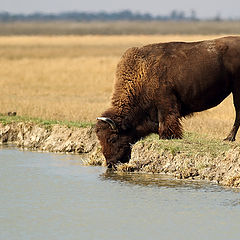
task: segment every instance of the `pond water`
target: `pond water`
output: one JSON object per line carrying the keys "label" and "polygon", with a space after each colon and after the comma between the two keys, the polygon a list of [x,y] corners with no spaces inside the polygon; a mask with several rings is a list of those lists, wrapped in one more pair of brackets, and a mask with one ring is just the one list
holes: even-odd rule
{"label": "pond water", "polygon": [[92,239],[100,240],[135,239],[195,239],[222,239],[235,240],[240,238],[240,193],[236,191],[211,184],[203,182],[183,181],[171,179],[160,175],[140,174],[118,174],[106,171],[105,167],[97,167],[83,166],[80,156],[20,151],[14,147],[0,147],[0,239],[7,240],[49,239],[53,240]]}

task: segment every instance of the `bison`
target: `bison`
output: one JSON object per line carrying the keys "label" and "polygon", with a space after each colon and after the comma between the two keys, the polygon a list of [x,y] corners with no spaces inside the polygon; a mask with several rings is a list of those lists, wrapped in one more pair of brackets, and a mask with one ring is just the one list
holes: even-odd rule
{"label": "bison", "polygon": [[182,134],[181,118],[188,116],[196,112],[200,112],[213,107],[221,103],[231,92],[233,95],[234,105],[236,113],[235,121],[232,129],[225,140],[234,141],[240,124],[240,37],[229,36],[212,40],[193,42],[173,42],[152,44],[144,46],[140,48],[135,47],[127,50],[123,55],[117,66],[116,75],[116,80],[110,108],[103,113],[98,119],[96,126],[96,133],[100,142],[108,167],[112,167],[119,162],[124,163],[129,161],[131,153],[131,145],[141,138],[146,136],[151,133],[158,133],[160,138],[164,139],[181,138]]}

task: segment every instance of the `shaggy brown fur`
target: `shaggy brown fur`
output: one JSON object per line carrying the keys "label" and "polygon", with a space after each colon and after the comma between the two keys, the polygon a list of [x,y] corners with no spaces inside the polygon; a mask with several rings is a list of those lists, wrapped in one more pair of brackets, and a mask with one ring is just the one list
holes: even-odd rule
{"label": "shaggy brown fur", "polygon": [[102,116],[111,119],[115,124],[117,128],[113,130],[107,122],[99,120],[96,126],[96,131],[102,147],[103,153],[109,166],[113,165],[118,162],[125,162],[130,159],[131,145],[141,138],[151,133],[159,133],[160,138],[182,138],[182,130],[180,119],[190,114],[208,109],[217,105],[232,92],[236,114],[236,119],[232,130],[226,139],[234,142],[240,123],[240,37],[226,37],[209,41],[193,42],[194,43],[174,42],[148,45],[141,48],[132,48],[126,51],[122,57],[117,67],[115,88],[112,99],[112,107],[102,114]]}

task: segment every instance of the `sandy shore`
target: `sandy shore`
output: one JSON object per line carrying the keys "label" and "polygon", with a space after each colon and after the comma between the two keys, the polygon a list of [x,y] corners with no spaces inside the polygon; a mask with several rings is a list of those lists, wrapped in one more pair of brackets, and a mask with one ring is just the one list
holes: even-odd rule
{"label": "sandy shore", "polygon": [[[240,187],[240,148],[235,146],[215,156],[208,153],[204,154],[197,153],[193,155],[186,151],[174,151],[162,148],[161,141],[146,139],[134,144],[132,150],[132,157],[129,163],[117,165],[117,171],[122,172],[127,172],[162,173],[170,175],[180,179],[189,179],[206,180],[214,182],[224,186],[235,187]],[[83,154],[87,157],[86,165],[105,165],[104,156],[101,153],[101,149],[97,139],[93,128],[70,128],[66,126],[58,125],[49,126],[39,125],[32,123],[18,123],[0,124],[0,143],[15,143],[19,148],[40,151],[64,153]]]}

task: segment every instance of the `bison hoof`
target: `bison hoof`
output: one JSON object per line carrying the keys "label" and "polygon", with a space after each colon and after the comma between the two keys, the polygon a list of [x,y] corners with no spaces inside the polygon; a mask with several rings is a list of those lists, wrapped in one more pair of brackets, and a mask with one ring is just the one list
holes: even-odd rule
{"label": "bison hoof", "polygon": [[182,139],[182,136],[180,135],[162,135],[158,137],[161,139],[167,140],[178,139]]}
{"label": "bison hoof", "polygon": [[226,141],[231,141],[231,142],[235,141],[235,137],[229,137],[229,136],[223,140]]}

